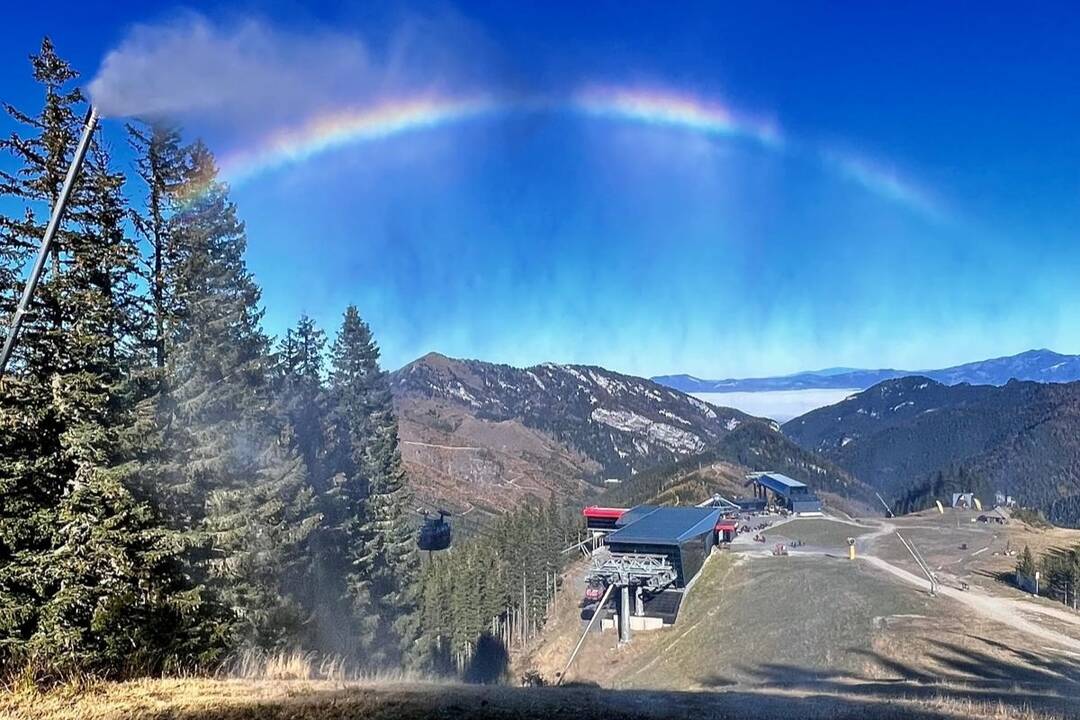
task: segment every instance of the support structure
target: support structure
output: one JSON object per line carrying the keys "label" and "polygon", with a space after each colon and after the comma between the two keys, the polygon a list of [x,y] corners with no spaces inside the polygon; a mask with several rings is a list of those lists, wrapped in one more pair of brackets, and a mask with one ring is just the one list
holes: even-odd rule
{"label": "support structure", "polygon": [[644,591],[657,592],[674,583],[677,577],[676,570],[665,555],[640,553],[594,556],[592,567],[587,575],[587,580],[603,582],[609,591],[617,587],[620,592],[618,607],[618,630],[620,643],[630,642],[631,587],[635,604],[635,616],[644,616]]}
{"label": "support structure", "polygon": [[737,504],[718,493],[712,496],[708,499],[695,506],[701,508],[712,507],[718,507],[725,511],[739,512],[740,508]]}
{"label": "support structure", "polygon": [[929,592],[930,596],[935,596],[938,584],[937,578],[913,544],[902,536],[898,530],[895,534],[914,559],[917,565],[927,577],[930,583]]}
{"label": "support structure", "polygon": [[87,153],[93,133],[98,121],[97,109],[90,107],[85,118],[83,131],[43,236],[38,255],[32,268],[19,303],[11,320],[0,356],[0,381],[2,379],[13,350],[25,316],[28,311],[33,295],[43,273],[57,233],[77,177]]}
{"label": "support structure", "polygon": [[628,643],[630,640],[630,630],[629,626],[630,610],[630,590],[629,585],[620,585],[620,591],[619,614],[618,630],[620,643]]}
{"label": "support structure", "polygon": [[[930,597],[936,596],[936,592],[938,584],[937,578],[916,548],[910,541],[903,537],[899,530],[895,530],[895,535],[905,547],[920,569],[927,577],[930,585],[929,590]],[[884,506],[888,517],[894,517],[895,515],[889,506],[879,493],[877,495],[879,499]],[[938,501],[939,506],[940,508],[940,501]]]}
{"label": "support structure", "polygon": [[598,556],[594,557],[593,565],[588,574],[588,579],[598,579],[610,585],[623,586],[635,585],[651,591],[658,591],[674,582],[678,575],[666,555],[641,553],[619,553],[602,557]]}

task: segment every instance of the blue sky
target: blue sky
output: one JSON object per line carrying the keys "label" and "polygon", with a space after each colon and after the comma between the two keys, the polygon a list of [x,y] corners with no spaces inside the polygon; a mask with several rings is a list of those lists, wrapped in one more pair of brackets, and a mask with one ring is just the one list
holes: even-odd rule
{"label": "blue sky", "polygon": [[[346,304],[356,302],[377,333],[387,366],[396,367],[430,350],[521,365],[547,361],[592,363],[639,375],[682,372],[709,377],[763,375],[830,366],[935,367],[1042,346],[1080,353],[1080,92],[1080,9],[1043,3],[1034,11],[1003,3],[923,4],[746,3],[737,8],[653,3],[556,3],[383,4],[287,3],[182,6],[227,29],[252,17],[274,34],[354,38],[379,72],[381,94],[410,93],[429,72],[445,93],[486,91],[547,96],[597,84],[691,97],[774,123],[784,141],[774,148],[748,139],[542,108],[494,115],[340,147],[245,179],[233,192],[249,231],[249,261],[264,289],[267,329],[278,333],[304,311],[332,329]],[[114,2],[105,7],[61,3],[11,8],[0,36],[0,96],[26,109],[37,102],[24,58],[46,32],[90,80],[107,52],[126,40],[134,23],[169,23],[181,9],[171,4]],[[242,152],[264,135],[305,117],[303,103],[293,102],[286,113],[180,114],[189,133],[204,135],[221,155]],[[120,144],[120,121],[106,120],[105,132]]]}

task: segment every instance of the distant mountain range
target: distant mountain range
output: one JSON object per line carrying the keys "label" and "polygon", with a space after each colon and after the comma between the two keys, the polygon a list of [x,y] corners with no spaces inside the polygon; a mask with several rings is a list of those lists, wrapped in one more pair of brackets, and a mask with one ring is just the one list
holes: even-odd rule
{"label": "distant mountain range", "polygon": [[[1059,524],[1080,525],[1080,382],[1065,382],[1080,371],[1080,358],[1039,350],[917,375],[889,378],[836,404],[815,410],[779,426],[768,420],[705,402],[675,388],[593,366],[545,364],[524,368],[429,354],[392,374],[391,381],[405,461],[422,507],[446,507],[460,514],[494,514],[553,493],[571,501],[595,498],[605,479],[633,480],[622,490],[632,496],[665,493],[688,500],[697,491],[736,482],[744,471],[774,469],[803,480],[820,493],[851,499],[864,508],[876,489],[900,512],[927,507],[955,492],[973,490],[989,501],[998,490],[1042,511]],[[836,368],[787,378],[738,382],[738,389],[797,389],[828,381],[851,388],[882,372]],[[1009,380],[1034,377],[1048,382]],[[699,468],[720,468],[711,475]]]}
{"label": "distant mountain range", "polygon": [[866,499],[870,491],[845,472],[786,438],[776,424],[729,408],[716,407],[684,393],[638,377],[624,375],[594,366],[544,364],[524,369],[473,360],[459,360],[431,353],[391,374],[391,386],[398,415],[403,456],[421,501],[428,506],[447,505],[459,513],[474,508],[493,513],[521,504],[527,497],[555,492],[568,499],[593,494],[605,478],[626,479],[638,473],[709,452],[744,469],[775,469],[805,480],[815,488]]}
{"label": "distant mountain range", "polygon": [[[936,498],[947,501],[953,492],[973,491],[989,502],[998,490],[1015,496],[1020,503],[1041,509],[1057,524],[1080,526],[1080,382],[1043,384],[1013,380],[1003,385],[947,385],[928,377],[912,376],[884,381],[831,406],[815,410],[783,424],[783,433],[807,450],[821,454],[876,489],[902,512],[931,506]],[[980,376],[987,384],[1002,377],[989,369]],[[970,365],[964,373],[945,375],[953,380],[973,377]],[[1051,367],[1040,362],[1033,365],[1011,364],[1013,368]]]}
{"label": "distant mountain range", "polygon": [[1004,385],[1011,379],[1049,383],[1064,383],[1080,380],[1080,355],[1064,355],[1045,349],[1027,351],[1016,355],[968,363],[943,369],[914,371],[891,369],[870,370],[846,368],[833,368],[817,371],[808,371],[786,376],[740,379],[708,380],[686,375],[669,375],[653,377],[653,382],[688,393],[754,392],[788,390],[825,389],[865,389],[886,380],[915,375],[926,377],[946,385],[969,383],[975,385]]}

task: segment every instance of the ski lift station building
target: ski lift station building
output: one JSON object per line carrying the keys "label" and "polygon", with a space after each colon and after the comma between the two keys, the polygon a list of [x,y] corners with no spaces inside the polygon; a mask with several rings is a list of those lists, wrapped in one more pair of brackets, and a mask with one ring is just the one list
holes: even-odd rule
{"label": "ski lift station building", "polygon": [[780,473],[772,472],[752,473],[748,478],[748,483],[753,485],[756,498],[767,498],[770,492],[773,498],[793,512],[798,513],[821,513],[822,507],[820,499],[810,491],[807,485]]}
{"label": "ski lift station building", "polygon": [[715,545],[716,528],[721,512],[719,508],[663,507],[643,505],[626,510],[616,523],[616,529],[606,537],[605,543],[613,556],[639,554],[664,555],[677,573],[672,588],[681,589],[692,583]]}

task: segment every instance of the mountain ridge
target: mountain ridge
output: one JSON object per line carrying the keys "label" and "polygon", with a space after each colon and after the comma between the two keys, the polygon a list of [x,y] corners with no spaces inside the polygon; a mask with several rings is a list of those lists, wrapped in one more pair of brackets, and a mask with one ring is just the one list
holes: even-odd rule
{"label": "mountain ridge", "polygon": [[750,469],[786,470],[819,487],[865,496],[864,486],[844,472],[784,437],[776,423],[729,408],[719,407],[646,379],[614,372],[598,366],[545,363],[524,368],[429,353],[391,374],[390,385],[398,415],[404,458],[431,505],[450,495],[461,512],[467,506],[499,511],[522,501],[528,495],[556,492],[568,497],[584,497],[608,479],[627,480],[639,472],[714,451]]}
{"label": "mountain ridge", "polygon": [[1057,524],[1080,524],[1080,383],[1041,383],[1013,380],[1003,385],[944,384],[923,375],[886,380],[835,405],[811,411],[782,425],[784,434],[805,449],[819,453],[879,491],[902,511],[918,510],[955,492],[973,491],[990,501],[998,491],[1012,495],[1022,504],[1044,510]]}
{"label": "mountain ridge", "polygon": [[831,368],[780,376],[711,380],[683,374],[653,376],[652,380],[664,386],[690,393],[752,392],[821,389],[866,389],[886,380],[909,376],[925,376],[947,385],[968,384],[1004,385],[1011,379],[1041,382],[1062,383],[1080,380],[1080,355],[1067,355],[1043,348],[1029,350],[1013,355],[986,359],[938,369],[910,371],[890,368],[872,369]]}

